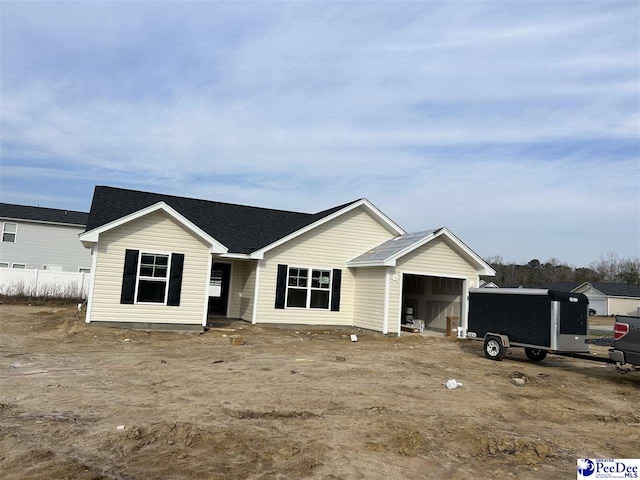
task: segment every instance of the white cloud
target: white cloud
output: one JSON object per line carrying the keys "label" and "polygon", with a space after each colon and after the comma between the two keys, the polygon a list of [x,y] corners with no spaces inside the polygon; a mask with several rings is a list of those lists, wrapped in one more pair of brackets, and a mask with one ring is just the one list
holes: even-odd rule
{"label": "white cloud", "polygon": [[[157,9],[143,3],[27,5],[9,4],[2,19],[2,198],[18,198],[14,186],[31,178],[55,178],[67,183],[84,174],[86,181],[283,208],[317,210],[365,195],[409,228],[418,229],[445,224],[459,229],[485,254],[545,249],[549,256],[596,259],[603,240],[587,238],[578,249],[569,246],[578,232],[590,232],[595,217],[630,238],[619,246],[620,253],[630,255],[638,246],[639,35],[637,3],[394,2],[353,4],[211,3],[163,4]],[[516,242],[486,233],[488,224],[503,232],[524,232]]]}

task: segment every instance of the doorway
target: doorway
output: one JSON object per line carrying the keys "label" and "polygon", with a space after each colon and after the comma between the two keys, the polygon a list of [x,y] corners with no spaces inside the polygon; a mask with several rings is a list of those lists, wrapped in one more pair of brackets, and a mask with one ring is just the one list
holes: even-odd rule
{"label": "doorway", "polygon": [[209,297],[208,314],[218,316],[227,316],[230,281],[231,263],[224,263],[214,262],[211,270],[209,286]]}
{"label": "doorway", "polygon": [[401,323],[406,323],[411,319],[418,319],[423,320],[426,328],[437,331],[446,332],[447,326],[447,318],[455,318],[460,321],[462,312],[463,290],[463,279],[412,274],[403,274],[402,309]]}

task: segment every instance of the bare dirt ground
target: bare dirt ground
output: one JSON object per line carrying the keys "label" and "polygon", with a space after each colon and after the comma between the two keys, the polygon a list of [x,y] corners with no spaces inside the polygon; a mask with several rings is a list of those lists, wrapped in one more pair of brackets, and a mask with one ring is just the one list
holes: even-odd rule
{"label": "bare dirt ground", "polygon": [[[637,458],[640,454],[640,373],[621,375],[608,365],[551,355],[540,364],[529,363],[523,353],[516,348],[500,363],[483,358],[481,343],[407,334],[397,339],[360,331],[358,343],[349,342],[350,330],[277,328],[234,323],[235,332],[211,330],[203,335],[123,330],[86,326],[72,308],[0,305],[0,476],[4,479],[246,479],[359,479],[576,478],[576,458]],[[241,334],[247,344],[233,347],[226,335]],[[448,391],[443,383],[453,377],[464,385]],[[513,375],[527,378],[524,388],[511,384]]]}

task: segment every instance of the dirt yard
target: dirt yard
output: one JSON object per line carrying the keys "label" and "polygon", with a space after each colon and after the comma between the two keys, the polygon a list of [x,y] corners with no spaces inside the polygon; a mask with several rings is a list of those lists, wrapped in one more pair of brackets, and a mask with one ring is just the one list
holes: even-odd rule
{"label": "dirt yard", "polygon": [[[640,373],[621,375],[608,365],[553,356],[536,365],[515,348],[501,363],[484,359],[480,343],[406,334],[399,338],[358,331],[359,342],[351,343],[348,330],[258,327],[234,322],[234,332],[213,329],[204,334],[135,331],[86,326],[72,308],[0,305],[0,470],[3,479],[363,479],[576,478],[576,458],[637,458],[640,454]],[[232,347],[228,335],[241,334],[247,344]],[[450,391],[443,384],[452,378],[464,384]],[[513,376],[526,378],[524,387],[512,384]]]}

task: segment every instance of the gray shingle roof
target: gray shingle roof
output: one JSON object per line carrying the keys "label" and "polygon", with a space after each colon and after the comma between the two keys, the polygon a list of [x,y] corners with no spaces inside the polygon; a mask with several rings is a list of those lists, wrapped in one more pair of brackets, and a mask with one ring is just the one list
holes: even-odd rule
{"label": "gray shingle roof", "polygon": [[402,251],[418,243],[441,229],[435,229],[416,232],[408,233],[387,241],[348,262],[350,266],[357,266],[357,264],[379,263],[383,263]]}
{"label": "gray shingle roof", "polygon": [[96,186],[93,198],[86,231],[94,229],[159,202],[164,202],[229,249],[229,253],[251,253],[352,204],[357,200],[313,214],[248,206],[140,191],[104,186]]}
{"label": "gray shingle roof", "polygon": [[640,285],[633,285],[617,283],[589,282],[593,287],[608,296],[631,297],[640,297]]}
{"label": "gray shingle roof", "polygon": [[50,208],[0,203],[0,218],[20,220],[25,220],[76,225],[85,226],[89,217],[89,213],[76,211]]}

